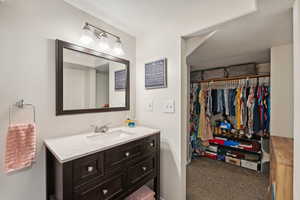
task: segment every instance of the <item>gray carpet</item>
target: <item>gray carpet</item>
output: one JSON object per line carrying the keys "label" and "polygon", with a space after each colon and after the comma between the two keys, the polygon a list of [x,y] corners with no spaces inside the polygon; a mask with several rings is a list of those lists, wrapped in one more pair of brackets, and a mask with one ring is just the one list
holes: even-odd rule
{"label": "gray carpet", "polygon": [[267,196],[268,177],[254,171],[229,164],[219,161],[212,160],[207,158],[202,158],[199,160],[193,160],[191,164],[187,167],[187,200],[265,200]]}

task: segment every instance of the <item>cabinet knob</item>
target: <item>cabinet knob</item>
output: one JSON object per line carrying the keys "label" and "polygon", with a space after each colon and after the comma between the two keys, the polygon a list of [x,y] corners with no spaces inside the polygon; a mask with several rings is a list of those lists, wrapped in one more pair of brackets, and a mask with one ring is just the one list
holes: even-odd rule
{"label": "cabinet knob", "polygon": [[151,142],[150,145],[152,147],[154,147],[154,142]]}
{"label": "cabinet knob", "polygon": [[130,152],[126,152],[125,155],[127,157],[131,156],[130,155]]}
{"label": "cabinet knob", "polygon": [[142,170],[145,171],[147,170],[147,167],[144,166],[143,168],[142,166]]}
{"label": "cabinet knob", "polygon": [[93,166],[88,166],[87,170],[89,171],[87,172],[91,172],[95,169],[94,168]]}
{"label": "cabinet knob", "polygon": [[105,196],[108,192],[108,190],[107,189],[103,189],[102,192]]}

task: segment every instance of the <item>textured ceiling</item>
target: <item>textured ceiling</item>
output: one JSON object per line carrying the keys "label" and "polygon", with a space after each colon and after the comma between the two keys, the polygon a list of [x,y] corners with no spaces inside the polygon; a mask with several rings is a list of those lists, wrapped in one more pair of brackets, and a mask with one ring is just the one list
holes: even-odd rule
{"label": "textured ceiling", "polygon": [[256,0],[176,0],[64,0],[67,2],[76,7],[85,11],[122,30],[134,36],[141,36],[148,33],[158,32],[163,31],[183,35],[188,34],[218,23],[238,17],[256,10]]}
{"label": "textured ceiling", "polygon": [[[217,32],[202,45],[191,54],[188,59],[189,64],[193,66],[193,69],[200,69],[216,67],[251,62],[262,62],[270,60],[270,47],[291,43],[292,43],[292,1],[274,0],[260,0],[258,6],[258,11],[252,14],[240,18],[202,31],[204,33],[205,32],[217,30]],[[197,33],[201,35],[201,32]]]}

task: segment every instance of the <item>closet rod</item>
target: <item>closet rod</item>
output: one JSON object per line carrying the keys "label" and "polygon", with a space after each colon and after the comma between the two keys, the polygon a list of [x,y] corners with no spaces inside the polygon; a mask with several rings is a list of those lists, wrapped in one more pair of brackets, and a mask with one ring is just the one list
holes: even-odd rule
{"label": "closet rod", "polygon": [[240,76],[235,77],[221,78],[211,79],[205,80],[195,81],[191,81],[191,83],[201,83],[210,82],[225,81],[234,80],[245,79],[249,78],[248,79],[256,78],[265,77],[270,77],[270,74],[266,75],[256,75]]}

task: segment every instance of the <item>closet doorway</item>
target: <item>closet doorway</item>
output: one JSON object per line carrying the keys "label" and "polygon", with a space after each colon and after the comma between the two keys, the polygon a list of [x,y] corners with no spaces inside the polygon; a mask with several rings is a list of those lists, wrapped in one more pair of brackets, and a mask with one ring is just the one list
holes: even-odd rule
{"label": "closet doorway", "polygon": [[[278,78],[278,69],[272,72],[274,57],[273,50],[275,46],[292,44],[292,6],[286,2],[275,1],[277,5],[267,0],[262,0],[258,2],[259,11],[253,14],[199,32],[198,38],[208,38],[186,58],[190,71],[190,78],[189,93],[190,97],[189,108],[189,120],[187,180],[187,200],[262,200],[270,198],[269,188],[270,158],[270,137],[272,117],[271,103],[273,74]],[[277,25],[280,20],[281,27]]]}

